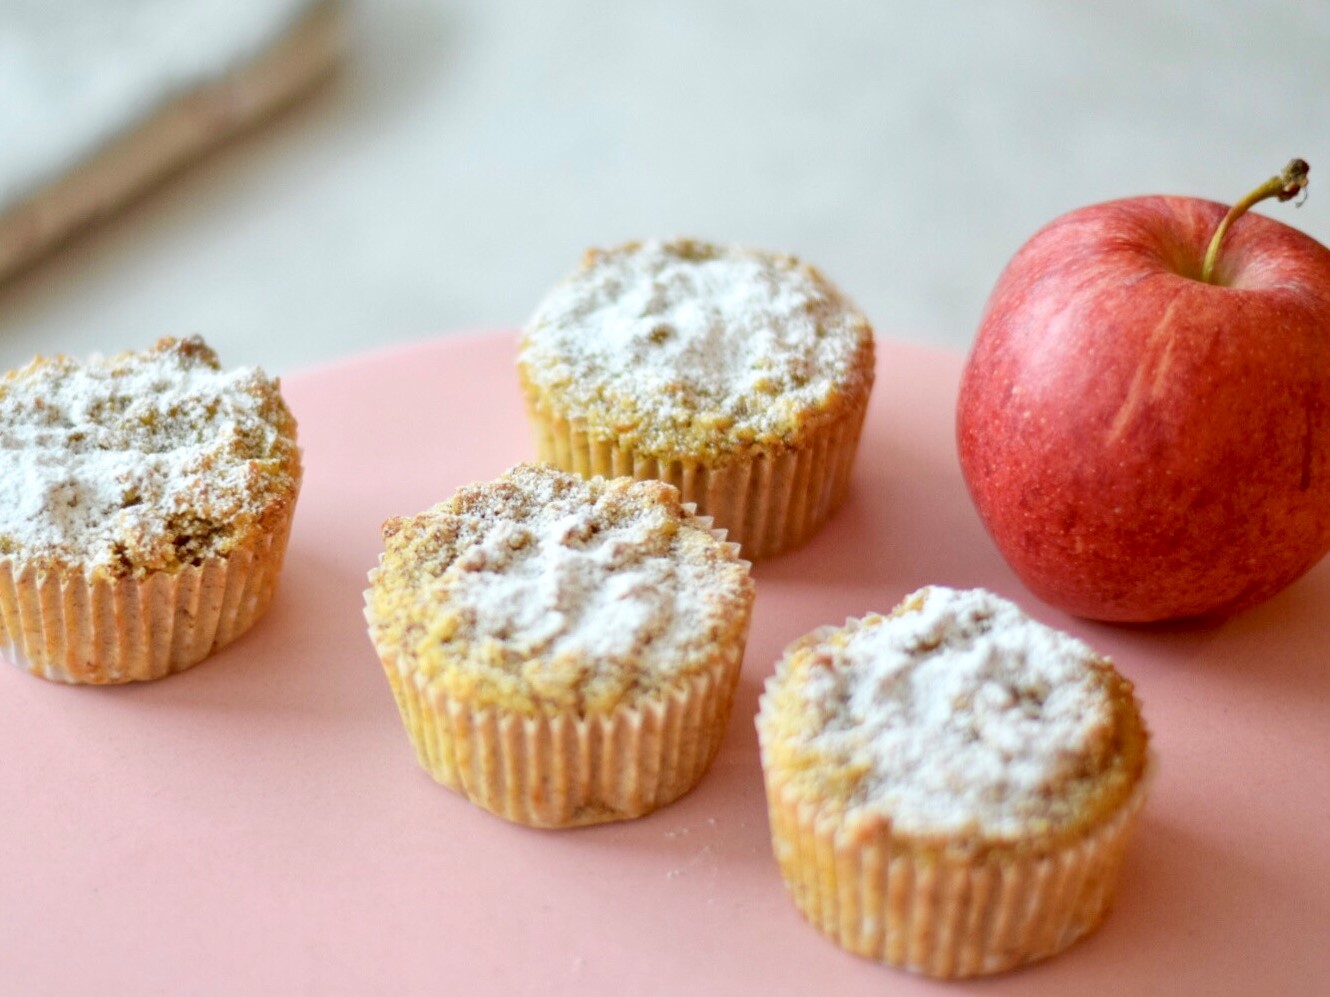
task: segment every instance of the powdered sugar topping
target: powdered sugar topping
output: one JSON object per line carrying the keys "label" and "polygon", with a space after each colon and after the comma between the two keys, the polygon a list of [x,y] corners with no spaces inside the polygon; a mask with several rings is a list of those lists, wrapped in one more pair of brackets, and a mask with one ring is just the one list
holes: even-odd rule
{"label": "powdered sugar topping", "polygon": [[750,589],[746,565],[679,506],[676,491],[658,482],[589,481],[542,466],[521,465],[494,483],[464,487],[452,500],[420,516],[388,523],[388,549],[370,597],[371,619],[381,638],[401,640],[419,669],[430,671],[433,660],[469,660],[465,685],[482,675],[488,686],[470,699],[589,707],[614,703],[634,687],[653,687],[674,677],[730,625],[734,612],[746,613]]}
{"label": "powdered sugar topping", "polygon": [[584,267],[550,293],[527,325],[520,358],[525,377],[571,406],[567,414],[610,426],[648,450],[667,451],[696,435],[715,437],[717,429],[738,442],[772,442],[794,431],[801,420],[842,394],[867,390],[871,382],[871,331],[867,322],[822,275],[791,257],[683,240],[642,243],[590,254]]}
{"label": "powdered sugar topping", "polygon": [[56,560],[119,572],[171,567],[225,546],[226,537],[257,518],[274,495],[292,496],[293,422],[277,393],[276,383],[255,368],[221,371],[213,352],[197,338],[184,341],[164,340],[151,350],[83,364],[66,357],[37,362],[0,380],[0,554],[16,554],[27,560]]}
{"label": "powdered sugar topping", "polygon": [[890,816],[895,827],[906,833],[953,833],[973,828],[992,835],[1012,835],[1063,816],[1058,809],[1072,804],[1065,789],[1101,767],[1113,744],[1113,703],[1107,668],[1084,643],[1026,617],[1014,604],[981,590],[962,591],[933,586],[907,599],[908,610],[892,617],[868,617],[827,645],[816,665],[805,672],[801,692],[813,716],[807,750],[862,773],[855,791],[855,803]]}

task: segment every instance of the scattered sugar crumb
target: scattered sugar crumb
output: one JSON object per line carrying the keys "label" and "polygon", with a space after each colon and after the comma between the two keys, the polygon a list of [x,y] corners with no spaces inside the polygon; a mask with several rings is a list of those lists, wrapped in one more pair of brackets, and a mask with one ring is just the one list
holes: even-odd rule
{"label": "scattered sugar crumb", "polygon": [[711,845],[704,845],[688,862],[681,866],[669,870],[665,873],[667,878],[677,878],[686,872],[695,867],[711,854],[713,850]]}

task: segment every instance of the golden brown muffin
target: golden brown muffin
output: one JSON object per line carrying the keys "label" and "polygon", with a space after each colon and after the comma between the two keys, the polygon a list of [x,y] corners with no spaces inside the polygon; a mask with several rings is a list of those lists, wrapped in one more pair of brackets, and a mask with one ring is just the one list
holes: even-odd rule
{"label": "golden brown muffin", "polygon": [[150,349],[84,363],[64,356],[36,361],[0,379],[0,654],[35,674],[59,681],[101,684],[153,679],[191,667],[247,630],[268,609],[280,570],[302,476],[295,421],[281,397],[278,382],[254,367],[223,371],[214,353],[198,336],[184,340],[163,339]]}
{"label": "golden brown muffin", "polygon": [[807,540],[844,501],[874,375],[873,336],[868,322],[820,272],[790,256],[687,240],[636,243],[586,253],[581,267],[547,296],[523,332],[518,368],[541,459],[577,473],[657,478],[674,485],[754,560],[780,553]]}
{"label": "golden brown muffin", "polygon": [[817,630],[788,647],[761,701],[758,726],[776,857],[795,903],[814,925],[851,952],[936,977],[959,977],[998,972],[1057,953],[1097,926],[1108,909],[1132,822],[1144,799],[1148,739],[1130,683],[1081,642],[1027,618],[1015,605],[983,591],[930,587],[909,596],[894,612]]}
{"label": "golden brown muffin", "polygon": [[636,817],[667,804],[693,787],[713,760],[725,731],[747,634],[753,591],[747,563],[665,483],[582,478],[547,466],[519,465],[495,481],[465,486],[447,501],[414,517],[391,519],[384,526],[385,549],[365,596],[368,627],[420,762],[438,781],[504,818],[532,826],[563,827]]}

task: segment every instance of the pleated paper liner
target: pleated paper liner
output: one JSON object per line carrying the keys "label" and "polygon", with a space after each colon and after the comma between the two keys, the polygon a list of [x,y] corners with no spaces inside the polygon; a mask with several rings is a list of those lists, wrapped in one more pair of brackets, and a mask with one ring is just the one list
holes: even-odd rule
{"label": "pleated paper liner", "polygon": [[781,781],[766,762],[766,734],[758,724],[774,852],[791,898],[804,917],[832,940],[852,953],[931,977],[948,979],[998,973],[1057,954],[1100,925],[1112,902],[1126,846],[1150,781],[1150,770],[1119,809],[1081,838],[1040,850],[994,845],[978,851],[923,844],[893,834],[889,819],[869,818],[847,823],[799,796]]}
{"label": "pleated paper liner", "polygon": [[728,723],[742,648],[712,669],[638,705],[621,707],[604,716],[531,716],[492,708],[474,709],[445,695],[403,668],[390,654],[384,662],[386,674],[420,764],[437,780],[488,811],[515,823],[542,828],[564,828],[640,817],[674,801],[698,784],[717,754]]}
{"label": "pleated paper liner", "polygon": [[290,528],[289,515],[278,528],[223,556],[206,558],[200,566],[187,566],[175,572],[157,571],[142,578],[91,576],[80,570],[39,570],[31,566],[18,566],[14,557],[0,558],[0,655],[29,672],[54,681],[85,684],[112,684],[155,679],[192,667],[245,632],[262,616],[271,602],[283,561]]}
{"label": "pleated paper liner", "polygon": [[[742,618],[734,620],[733,639],[715,647],[711,663],[692,677],[602,715],[533,715],[491,707],[475,708],[448,695],[419,675],[390,648],[375,645],[418,761],[433,778],[484,809],[515,823],[542,828],[566,828],[641,817],[674,801],[696,786],[716,757],[728,725],[746,643],[752,604]],[[368,609],[371,592],[366,591],[366,618],[374,623]],[[711,530],[719,540],[725,531]]]}
{"label": "pleated paper liner", "polygon": [[584,425],[555,415],[529,400],[528,411],[540,460],[587,477],[596,476],[662,480],[678,487],[685,502],[696,503],[699,514],[712,517],[717,527],[728,530],[728,539],[741,545],[744,558],[754,561],[774,556],[803,544],[845,502],[867,405],[867,396],[842,418],[819,429],[797,448],[782,448],[714,463],[695,458],[663,459],[639,453],[629,444],[589,431]]}

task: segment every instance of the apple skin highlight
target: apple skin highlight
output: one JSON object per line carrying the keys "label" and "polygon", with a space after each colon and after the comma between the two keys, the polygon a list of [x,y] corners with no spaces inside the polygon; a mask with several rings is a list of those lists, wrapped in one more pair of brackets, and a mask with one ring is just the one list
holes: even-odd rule
{"label": "apple skin highlight", "polygon": [[1227,233],[1212,284],[1199,280],[1207,244],[1228,208],[1214,201],[1162,196],[1117,200],[1072,211],[1043,228],[1013,257],[992,293],[960,385],[956,434],[962,471],[984,525],[1015,572],[1039,598],[1076,615],[1108,621],[1143,622],[1234,614],[1268,599],[1306,572],[1330,549],[1330,250],[1296,230],[1265,216],[1244,214]]}

